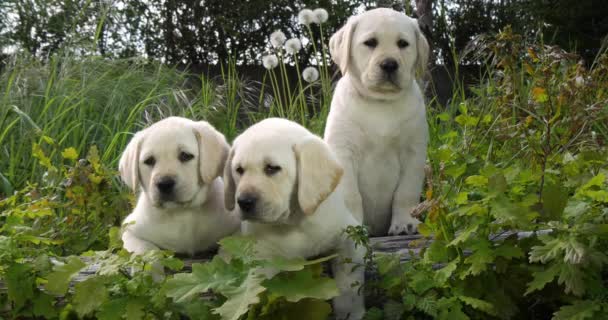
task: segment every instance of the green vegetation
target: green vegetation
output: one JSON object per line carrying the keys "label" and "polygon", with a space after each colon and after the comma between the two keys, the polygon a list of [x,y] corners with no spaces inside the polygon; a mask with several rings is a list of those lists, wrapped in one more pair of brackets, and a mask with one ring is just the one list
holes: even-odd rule
{"label": "green vegetation", "polygon": [[[167,252],[154,252],[134,258],[121,249],[118,226],[133,200],[117,179],[116,160],[133,132],[168,114],[208,120],[231,139],[253,121],[280,112],[321,134],[329,94],[327,70],[321,69],[321,80],[310,86],[299,85],[268,108],[263,107],[268,92],[251,90],[248,83],[241,80],[234,65],[225,66],[222,79],[208,79],[149,62],[56,56],[47,65],[25,59],[9,64],[0,76],[2,95],[0,102],[0,276],[7,289],[0,292],[0,317],[21,318],[179,319],[181,315],[199,319],[325,319],[331,312],[330,298],[337,294],[334,281],[322,273],[323,258],[315,261],[285,260],[260,261],[254,258],[252,241],[237,237],[222,240],[222,247],[234,257],[229,263],[219,259],[192,265],[192,272],[185,272],[183,261]],[[367,256],[367,265],[379,275],[365,285],[371,306],[366,319],[602,319],[608,317],[608,177],[608,54],[599,55],[588,68],[576,56],[556,48],[530,43],[506,29],[495,37],[487,38],[476,51],[486,64],[478,85],[469,89],[459,86],[447,110],[430,103],[428,114],[431,140],[420,233],[436,241],[413,260],[403,264],[393,255]],[[70,289],[69,282],[88,262],[99,265],[98,273]],[[493,243],[490,236],[517,231],[554,230],[522,239],[512,236]],[[364,229],[347,230],[363,245],[367,245]],[[262,271],[272,267],[281,272],[266,279]],[[311,92],[317,99],[314,107],[301,105],[310,100]],[[176,273],[162,274],[160,265]]]}

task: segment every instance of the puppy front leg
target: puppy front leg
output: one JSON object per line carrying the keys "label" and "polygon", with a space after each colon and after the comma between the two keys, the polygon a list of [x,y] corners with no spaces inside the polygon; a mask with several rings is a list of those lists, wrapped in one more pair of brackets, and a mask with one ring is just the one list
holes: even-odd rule
{"label": "puppy front leg", "polygon": [[411,215],[411,210],[418,204],[422,190],[424,178],[424,169],[426,157],[426,143],[422,144],[418,144],[407,150],[404,150],[401,159],[401,174],[398,186],[393,197],[391,225],[389,231],[389,235],[408,234],[413,234],[417,232],[417,225],[421,222]]}
{"label": "puppy front leg", "polygon": [[125,229],[122,235],[123,247],[129,252],[140,255],[147,251],[154,250],[160,250],[157,246],[151,242],[142,239],[135,236],[129,229]]}
{"label": "puppy front leg", "polygon": [[344,174],[338,187],[343,194],[345,200],[345,204],[356,220],[360,223],[364,223],[364,217],[362,197],[361,196],[358,185],[358,181],[351,156],[343,156],[337,151],[340,164],[343,166]]}
{"label": "puppy front leg", "polygon": [[[349,240],[344,240],[344,244],[339,253],[340,255],[332,261],[332,271],[339,290],[341,294],[333,299],[333,308],[335,316],[337,320],[357,320],[362,319],[365,313],[365,308],[363,292],[359,293],[359,288],[364,285],[364,273],[365,269],[364,262],[365,249],[361,247],[356,248],[353,242]],[[346,262],[345,259],[350,259],[351,262]]]}

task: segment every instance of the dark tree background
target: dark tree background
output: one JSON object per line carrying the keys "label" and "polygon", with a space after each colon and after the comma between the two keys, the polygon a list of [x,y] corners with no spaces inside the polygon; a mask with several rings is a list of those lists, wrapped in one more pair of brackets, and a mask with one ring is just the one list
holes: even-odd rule
{"label": "dark tree background", "polygon": [[[154,1],[130,0],[0,0],[0,59],[7,59],[8,55],[17,52],[28,53],[44,60],[53,54],[66,51],[78,55],[99,55],[110,58],[135,56],[162,61],[169,64],[200,65],[214,65],[234,58],[238,65],[259,65],[261,57],[268,45],[268,35],[279,28],[290,37],[302,36],[296,17],[299,10],[305,7],[311,8],[324,7],[330,12],[330,19],[324,27],[326,38],[351,15],[366,9],[381,6],[392,7],[414,16],[419,16],[423,31],[431,40],[435,62],[450,66],[464,61],[455,61],[454,53],[460,53],[474,37],[484,33],[497,31],[510,24],[516,32],[535,37],[543,36],[543,41],[577,51],[590,61],[600,49],[602,40],[608,32],[608,7],[603,0],[412,0],[400,1],[298,0],[294,1],[282,0],[170,0]],[[301,58],[307,61],[310,53],[305,51]]]}

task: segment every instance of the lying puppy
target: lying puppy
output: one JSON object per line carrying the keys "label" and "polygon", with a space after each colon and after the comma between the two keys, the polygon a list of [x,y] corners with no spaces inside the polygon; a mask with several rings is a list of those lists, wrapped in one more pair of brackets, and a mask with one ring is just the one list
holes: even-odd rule
{"label": "lying puppy", "polygon": [[153,249],[165,249],[192,255],[215,247],[218,240],[237,231],[241,223],[236,215],[226,212],[223,205],[223,183],[220,177],[229,149],[224,137],[206,122],[195,122],[181,117],[171,117],[160,121],[137,133],[129,143],[120,160],[119,168],[123,181],[135,192],[141,189],[135,209],[125,220],[122,238],[125,250],[138,254]]}
{"label": "lying puppy", "polygon": [[422,72],[426,66],[429,47],[415,20],[391,9],[382,8],[369,11],[351,18],[330,40],[330,52],[334,61],[339,67],[343,76],[338,82],[332,101],[324,136],[326,140],[344,167],[344,177],[340,187],[344,189],[347,205],[357,219],[370,228],[371,235],[415,233],[419,222],[411,216],[411,210],[418,204],[423,184],[428,132],[423,96],[415,78],[416,72]]}
{"label": "lying puppy", "polygon": [[[359,225],[346,207],[342,194],[335,190],[342,176],[342,169],[325,143],[300,125],[284,119],[272,118],[259,122],[248,129],[235,140],[224,170],[225,190],[225,207],[232,210],[238,202],[238,211],[244,220],[241,229],[243,234],[252,236],[257,242],[256,250],[261,257],[270,257],[278,255],[288,258],[310,258],[336,249],[340,256],[332,261],[332,270],[341,293],[334,301],[334,311],[339,319],[361,319],[365,311],[363,295],[359,295],[353,283],[364,284],[363,267],[352,270],[354,265],[363,263],[363,248],[355,248],[353,242],[342,233],[348,225]],[[352,263],[344,263],[345,258],[351,259]]]}

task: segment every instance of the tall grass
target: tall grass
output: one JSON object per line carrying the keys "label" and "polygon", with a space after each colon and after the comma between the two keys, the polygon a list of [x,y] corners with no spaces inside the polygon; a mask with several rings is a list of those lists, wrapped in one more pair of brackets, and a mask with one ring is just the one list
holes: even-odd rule
{"label": "tall grass", "polygon": [[0,101],[0,151],[1,157],[0,170],[6,187],[19,188],[27,182],[38,182],[43,173],[31,153],[33,142],[54,145],[49,152],[52,159],[59,160],[58,151],[73,146],[81,156],[90,145],[97,145],[102,155],[102,161],[113,165],[132,133],[154,120],[167,115],[202,116],[213,97],[205,93],[210,90],[207,82],[203,80],[203,89],[194,87],[196,82],[186,74],[163,65],[134,60],[106,60],[98,58],[78,58],[57,56],[53,58],[46,64],[25,58],[19,59],[10,64],[0,76],[0,86],[2,94]]}

